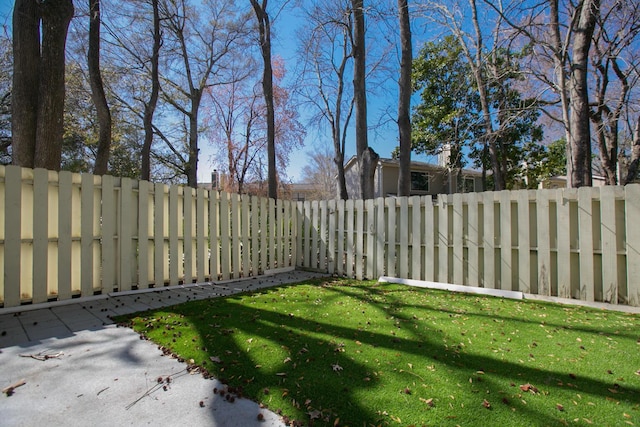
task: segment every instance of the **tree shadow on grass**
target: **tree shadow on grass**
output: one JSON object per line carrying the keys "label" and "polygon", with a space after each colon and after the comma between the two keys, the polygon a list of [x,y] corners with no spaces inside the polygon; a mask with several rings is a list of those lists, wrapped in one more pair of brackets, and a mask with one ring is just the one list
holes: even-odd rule
{"label": "tree shadow on grass", "polygon": [[[452,316],[461,314],[453,307],[446,308],[410,303],[379,287],[370,287],[364,292],[352,286],[327,286],[322,300],[305,300],[299,294],[295,312],[284,312],[280,300],[289,293],[282,287],[253,294],[242,294],[222,299],[189,303],[161,310],[175,329],[161,331],[152,327],[142,332],[164,342],[187,324],[197,330],[197,350],[186,350],[195,345],[181,345],[182,336],[178,335],[172,347],[181,357],[190,358],[244,396],[260,402],[292,419],[300,420],[304,424],[333,425],[339,417],[338,425],[376,425],[392,423],[395,415],[385,406],[395,407],[400,399],[405,400],[409,411],[421,411],[420,422],[426,425],[493,425],[506,422],[515,415],[526,425],[556,425],[575,419],[575,411],[562,409],[555,418],[540,409],[558,404],[558,396],[548,397],[547,393],[560,393],[559,381],[567,381],[565,373],[474,353],[459,345],[460,337],[448,337],[445,333],[406,313],[407,309],[444,311]],[[640,388],[628,385],[618,385],[585,377],[571,378],[575,392],[594,398],[639,401]],[[395,364],[397,355],[406,355],[417,364],[438,366],[435,371],[417,374],[404,366]],[[341,304],[348,298],[357,302],[344,309],[344,317],[336,319],[324,316],[322,306]],[[451,393],[435,395],[428,382],[444,378],[451,384]],[[384,389],[390,377],[401,377],[417,388],[392,390]],[[383,313],[382,325],[372,325],[368,319],[381,319],[370,315],[369,310]],[[535,390],[520,390],[519,385],[536,384]]]}

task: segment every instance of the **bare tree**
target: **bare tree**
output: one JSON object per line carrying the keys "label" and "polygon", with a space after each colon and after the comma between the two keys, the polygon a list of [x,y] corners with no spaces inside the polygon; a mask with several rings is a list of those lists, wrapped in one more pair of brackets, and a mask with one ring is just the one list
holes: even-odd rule
{"label": "bare tree", "polygon": [[159,61],[161,42],[161,36],[159,6],[159,0],[151,0],[153,12],[153,46],[150,60],[151,66],[150,72],[151,86],[151,90],[148,101],[144,103],[143,128],[144,126],[144,139],[141,154],[141,179],[146,180],[150,180],[151,170],[151,150],[154,134],[153,123],[153,119],[156,108],[160,90],[159,73]]}
{"label": "bare tree", "polygon": [[548,86],[558,95],[558,100],[546,100],[550,104],[559,104],[561,111],[561,120],[567,142],[567,184],[570,188],[591,185],[591,135],[589,123],[588,57],[592,42],[592,38],[600,12],[600,0],[582,0],[575,2],[561,2],[557,0],[546,0],[536,3],[525,3],[511,0],[509,8],[498,7],[495,2],[484,0],[486,4],[497,12],[512,29],[515,37],[522,37],[522,43],[530,47],[533,60],[529,63],[531,76]]}
{"label": "bare tree", "polygon": [[412,54],[412,43],[409,10],[407,0],[398,0],[398,11],[400,27],[401,54],[400,75],[398,83],[399,89],[398,116],[399,142],[399,169],[398,192],[398,196],[409,196],[411,189],[411,161],[412,141],[411,132],[410,109],[412,90],[411,76],[413,59]]}
{"label": "bare tree", "polygon": [[107,174],[111,143],[111,128],[112,124],[111,113],[107,101],[103,84],[100,67],[100,29],[101,23],[100,0],[89,0],[89,7],[90,19],[89,30],[88,61],[89,78],[91,87],[91,95],[93,103],[96,109],[99,129],[99,135],[98,146],[93,173],[99,175]]}
{"label": "bare tree", "polygon": [[[473,75],[477,90],[482,113],[482,126],[483,130],[482,141],[489,156],[493,174],[494,190],[503,190],[506,186],[506,180],[499,159],[497,139],[497,134],[492,116],[492,109],[489,91],[490,77],[487,72],[488,66],[487,58],[492,56],[486,52],[485,35],[488,31],[493,37],[493,44],[489,49],[498,49],[498,38],[502,31],[500,18],[489,24],[486,20],[481,23],[478,13],[477,0],[466,0],[466,5],[456,1],[452,4],[445,1],[427,5],[427,11],[436,22],[446,28],[455,36],[463,51]],[[473,29],[473,33],[467,32],[463,25],[467,22],[459,18],[467,8],[471,12],[471,16],[466,18]]]}
{"label": "bare tree", "polygon": [[620,123],[630,102],[630,95],[638,84],[640,76],[636,70],[640,65],[640,58],[629,48],[638,38],[640,31],[640,4],[626,3],[608,4],[602,10],[594,33],[590,59],[593,67],[594,85],[591,100],[591,119],[595,127],[595,138],[601,165],[607,184],[612,185],[628,181],[618,166],[620,130]]}
{"label": "bare tree", "polygon": [[277,179],[276,164],[275,141],[275,118],[273,92],[273,75],[271,59],[271,23],[269,14],[267,11],[267,5],[268,1],[264,0],[260,3],[256,0],[251,0],[251,4],[253,8],[258,22],[259,40],[263,62],[263,72],[262,85],[266,108],[267,132],[267,146],[268,168],[267,181],[268,179],[268,198],[277,199]]}
{"label": "bare tree", "polygon": [[[161,88],[164,99],[187,119],[186,132],[188,136],[187,151],[187,161],[184,167],[188,185],[194,188],[197,184],[198,155],[200,151],[198,143],[199,129],[199,112],[204,90],[215,85],[228,81],[221,75],[228,65],[229,53],[244,34],[246,16],[234,16],[233,2],[214,3],[210,2],[204,3],[210,13],[207,25],[202,23],[198,11],[184,0],[166,0],[162,7],[166,9],[166,24],[171,36],[172,47],[177,58],[182,64],[182,70],[165,76]],[[216,81],[211,80],[211,76],[216,76]]]}
{"label": "bare tree", "polygon": [[353,57],[352,50],[353,22],[349,4],[350,0],[340,2],[314,3],[311,9],[306,12],[309,26],[301,31],[302,48],[301,53],[305,66],[301,73],[300,90],[303,95],[318,113],[312,117],[311,123],[322,126],[326,121],[329,125],[333,148],[333,160],[336,168],[337,196],[345,201],[348,197],[344,170],[347,130],[353,113],[354,99],[347,80],[350,76],[348,66]]}
{"label": "bare tree", "polygon": [[365,20],[363,0],[352,0],[352,10],[354,18],[353,54],[354,62],[354,74],[353,78],[356,113],[355,121],[356,141],[356,152],[358,161],[360,186],[362,199],[370,199],[374,197],[374,176],[379,156],[368,144],[367,100],[366,91],[366,77],[367,73],[366,66],[365,27]]}
{"label": "bare tree", "polygon": [[333,157],[332,150],[325,146],[321,149],[317,149],[308,154],[309,161],[303,168],[302,173],[305,177],[304,182],[312,185],[313,189],[310,196],[311,200],[327,200],[335,198],[335,177],[337,170]]}

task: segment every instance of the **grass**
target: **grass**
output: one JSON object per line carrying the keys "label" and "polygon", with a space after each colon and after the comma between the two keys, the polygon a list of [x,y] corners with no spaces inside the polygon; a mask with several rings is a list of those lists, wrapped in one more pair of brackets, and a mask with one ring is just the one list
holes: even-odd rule
{"label": "grass", "polygon": [[302,425],[357,426],[381,425],[474,426],[640,425],[640,316],[585,308],[434,291],[398,285],[327,279],[217,299],[198,301],[119,318],[181,359],[191,361],[226,384],[231,391],[254,400]]}

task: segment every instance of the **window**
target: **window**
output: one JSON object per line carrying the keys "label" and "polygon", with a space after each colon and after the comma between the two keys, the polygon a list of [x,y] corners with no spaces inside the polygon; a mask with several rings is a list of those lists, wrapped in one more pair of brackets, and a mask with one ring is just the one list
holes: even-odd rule
{"label": "window", "polygon": [[420,172],[411,172],[411,191],[422,191],[429,192],[429,178],[430,178],[428,173]]}
{"label": "window", "polygon": [[465,193],[474,192],[475,190],[475,179],[471,177],[465,177],[464,180],[464,191]]}

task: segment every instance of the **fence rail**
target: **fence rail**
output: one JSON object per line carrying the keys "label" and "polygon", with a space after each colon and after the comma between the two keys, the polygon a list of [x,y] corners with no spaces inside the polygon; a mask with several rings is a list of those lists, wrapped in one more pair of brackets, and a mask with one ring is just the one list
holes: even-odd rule
{"label": "fence rail", "polygon": [[0,305],[6,307],[126,290],[258,275],[272,269],[297,266],[360,279],[393,276],[621,304],[640,306],[640,185],[556,190],[530,190],[441,195],[434,201],[430,196],[365,200],[295,202],[253,197],[104,176],[100,177],[9,166],[0,169]]}

